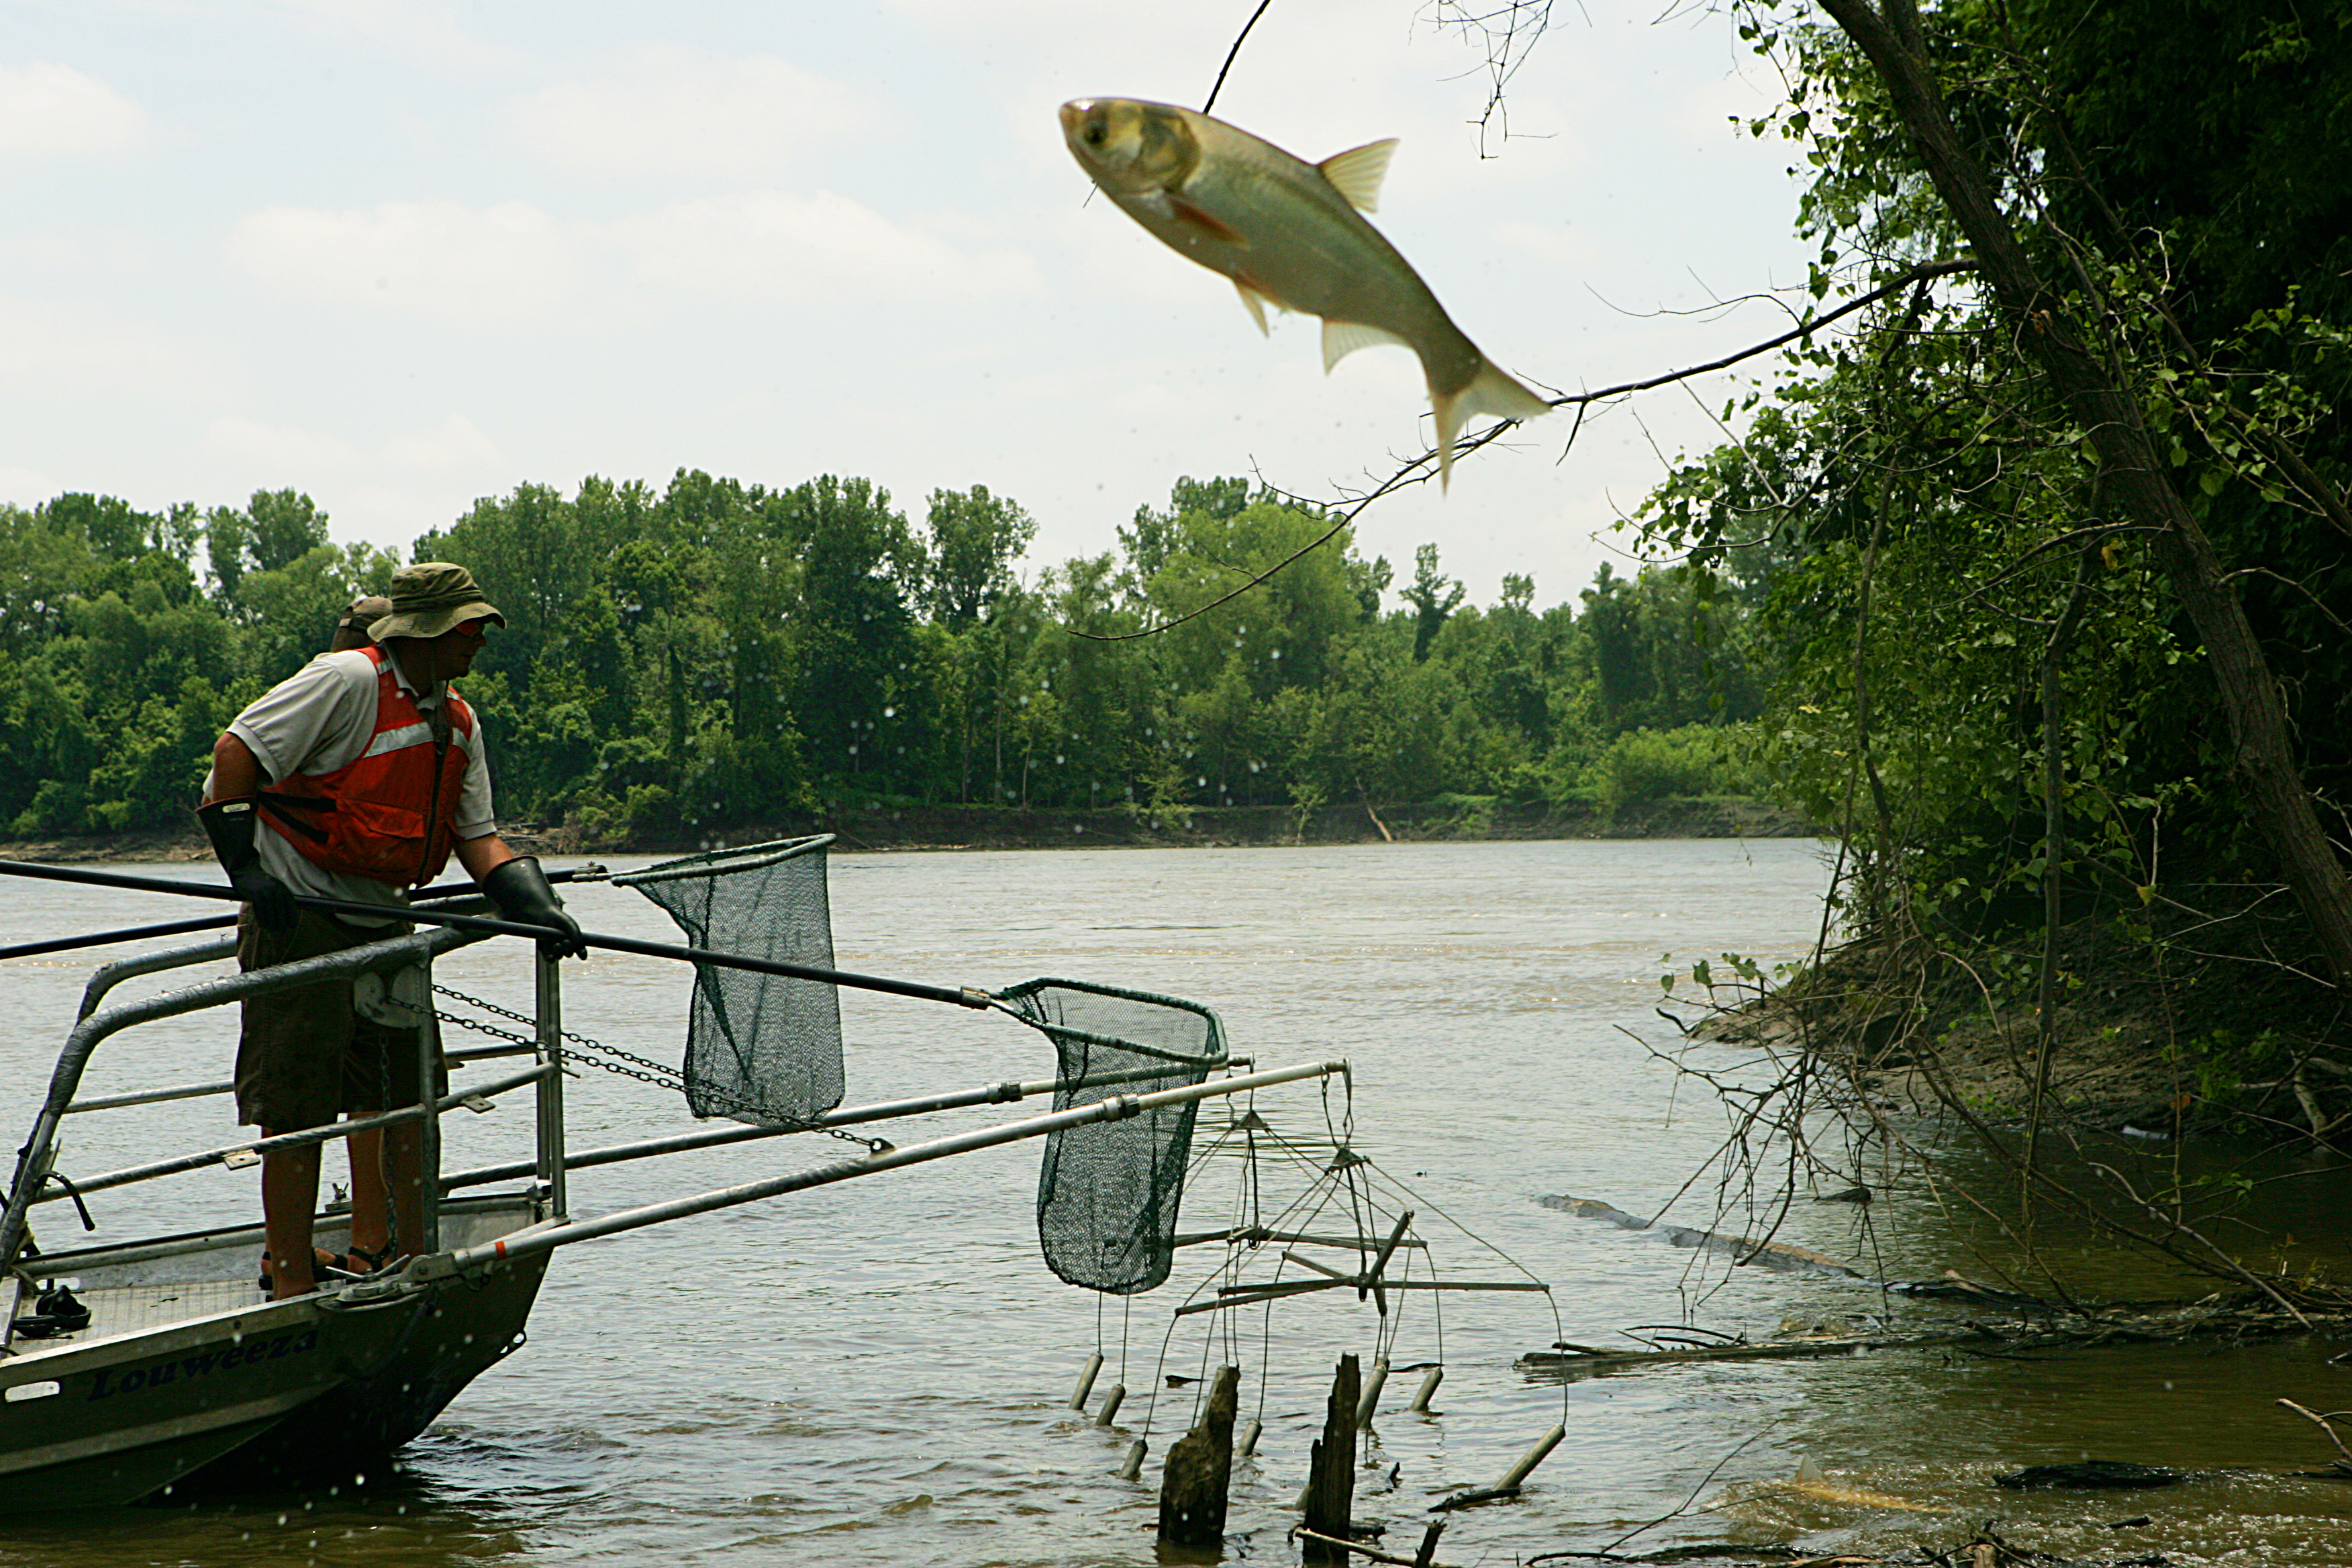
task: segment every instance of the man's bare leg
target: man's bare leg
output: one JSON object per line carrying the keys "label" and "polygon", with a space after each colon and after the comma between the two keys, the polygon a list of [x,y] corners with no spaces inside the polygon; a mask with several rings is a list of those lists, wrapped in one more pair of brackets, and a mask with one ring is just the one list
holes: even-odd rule
{"label": "man's bare leg", "polygon": [[263,1155],[262,1185],[266,1240],[270,1257],[273,1300],[281,1300],[307,1293],[315,1288],[312,1262],[312,1232],[321,1161],[317,1144]]}
{"label": "man's bare leg", "polygon": [[352,1176],[351,1245],[353,1250],[380,1256],[390,1239],[391,1221],[383,1163],[383,1130],[379,1128],[353,1133],[347,1140]]}

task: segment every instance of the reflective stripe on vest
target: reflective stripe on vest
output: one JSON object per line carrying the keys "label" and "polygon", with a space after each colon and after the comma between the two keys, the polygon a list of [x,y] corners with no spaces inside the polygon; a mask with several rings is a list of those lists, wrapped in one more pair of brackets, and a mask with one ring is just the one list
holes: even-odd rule
{"label": "reflective stripe on vest", "polygon": [[323,774],[291,774],[262,793],[263,819],[308,859],[329,872],[357,876],[401,887],[425,884],[446,866],[454,839],[454,822],[467,758],[477,740],[472,710],[453,689],[444,695],[450,735],[436,769],[433,724],[398,680],[390,658],[380,647],[362,650],[376,668],[376,713],[370,742],[352,762]]}

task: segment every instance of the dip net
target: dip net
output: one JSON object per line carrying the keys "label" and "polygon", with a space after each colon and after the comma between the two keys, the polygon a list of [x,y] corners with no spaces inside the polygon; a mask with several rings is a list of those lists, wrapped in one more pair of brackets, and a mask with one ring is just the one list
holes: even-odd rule
{"label": "dip net", "polygon": [[[1047,1136],[1038,1190],[1037,1219],[1042,1252],[1050,1269],[1066,1282],[1108,1294],[1128,1295],[1151,1290],[1170,1277],[1179,1209],[1197,1106],[1195,1101],[1155,1108],[1130,1118],[1062,1130]],[[1038,979],[997,994],[1002,1004],[1054,1040],[1058,1058],[1055,1110],[1066,1110],[1118,1094],[1139,1094],[1199,1084],[1227,1057],[1222,1026],[1212,1010],[1181,999],[1060,979]]]}
{"label": "dip net", "polygon": [[[835,985],[698,963],[683,1072],[685,1098],[696,1117],[720,1116],[761,1126],[806,1126],[840,1103],[845,1089],[839,1000]],[[613,878],[613,883],[634,888],[669,914],[695,947],[830,970],[834,962],[824,849],[834,836],[824,835],[688,857]]]}

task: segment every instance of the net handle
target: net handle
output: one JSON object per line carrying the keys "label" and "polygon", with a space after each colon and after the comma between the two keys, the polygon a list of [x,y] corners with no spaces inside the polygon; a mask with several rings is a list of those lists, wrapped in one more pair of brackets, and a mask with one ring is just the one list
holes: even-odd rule
{"label": "net handle", "polygon": [[[635,888],[659,882],[763,869],[802,855],[818,851],[835,842],[836,835],[826,833],[796,839],[782,840],[730,849],[713,850],[610,878],[614,885]],[[731,862],[721,869],[716,864],[722,859]]]}
{"label": "net handle", "polygon": [[[981,1009],[992,1006],[994,998],[978,988],[940,986],[769,960],[699,948],[581,931],[573,939],[587,947],[803,980]],[[387,921],[401,921],[545,942],[551,934],[547,927],[446,913],[434,908],[363,903],[297,894],[292,900],[298,908]],[[176,881],[34,863],[0,860],[0,874],[241,903],[242,896],[227,885]]]}

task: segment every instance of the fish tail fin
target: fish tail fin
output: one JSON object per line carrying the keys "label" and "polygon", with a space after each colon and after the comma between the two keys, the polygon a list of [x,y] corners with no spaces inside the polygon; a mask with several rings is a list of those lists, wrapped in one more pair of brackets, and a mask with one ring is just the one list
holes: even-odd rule
{"label": "fish tail fin", "polygon": [[1430,388],[1435,421],[1442,489],[1449,487],[1452,455],[1462,426],[1471,416],[1481,414],[1518,421],[1549,413],[1550,405],[1482,357],[1479,369],[1467,384],[1451,395]]}

